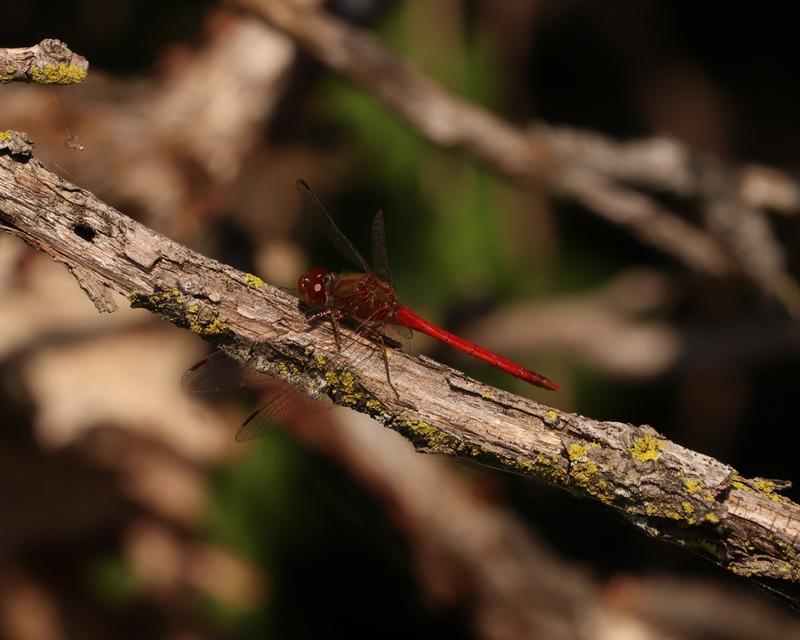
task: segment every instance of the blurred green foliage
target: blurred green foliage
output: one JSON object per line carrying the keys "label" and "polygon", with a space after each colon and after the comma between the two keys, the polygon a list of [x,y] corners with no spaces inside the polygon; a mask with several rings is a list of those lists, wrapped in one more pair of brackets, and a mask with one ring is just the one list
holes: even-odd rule
{"label": "blurred green foliage", "polygon": [[425,629],[459,628],[459,623],[426,608],[411,571],[411,564],[397,529],[387,521],[383,507],[323,456],[308,451],[276,430],[257,441],[247,455],[230,467],[220,471],[212,481],[214,499],[205,534],[215,542],[238,550],[260,569],[266,581],[266,602],[256,611],[236,611],[219,602],[207,602],[207,617],[222,631],[242,637],[260,637],[263,632],[282,638],[318,638],[333,623],[359,638],[378,633],[381,637],[409,637]]}

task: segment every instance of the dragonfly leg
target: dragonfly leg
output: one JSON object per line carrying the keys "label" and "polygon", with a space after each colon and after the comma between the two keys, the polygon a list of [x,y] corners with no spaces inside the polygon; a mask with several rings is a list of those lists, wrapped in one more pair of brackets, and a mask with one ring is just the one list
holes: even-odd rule
{"label": "dragonfly leg", "polygon": [[333,309],[327,309],[308,316],[306,320],[308,324],[310,324],[322,318],[330,316],[333,312]]}
{"label": "dragonfly leg", "polygon": [[309,325],[320,319],[327,317],[330,320],[334,336],[337,351],[341,352],[341,335],[339,327],[339,315],[335,309],[326,309],[307,317],[306,321]]}
{"label": "dragonfly leg", "polygon": [[389,364],[388,357],[388,348],[385,341],[384,337],[380,334],[378,334],[378,340],[381,347],[381,352],[383,359],[384,365],[387,381],[389,385],[394,393],[398,401],[401,397],[398,391],[391,381]]}
{"label": "dragonfly leg", "polygon": [[333,331],[337,352],[341,352],[341,335],[339,325],[339,319],[335,313],[330,313],[329,317]]}

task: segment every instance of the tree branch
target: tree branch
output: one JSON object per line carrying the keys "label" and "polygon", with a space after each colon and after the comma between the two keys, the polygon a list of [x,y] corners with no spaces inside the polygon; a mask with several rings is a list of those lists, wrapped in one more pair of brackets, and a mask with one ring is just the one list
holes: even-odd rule
{"label": "tree branch", "polygon": [[[522,129],[477,106],[461,100],[396,57],[367,32],[294,0],[234,0],[238,5],[257,14],[269,24],[290,36],[303,50],[383,103],[388,109],[433,144],[465,152],[487,164],[490,168],[523,184],[535,184],[580,203],[604,219],[623,228],[643,242],[677,258],[692,269],[717,276],[741,270],[764,291],[778,299],[790,310],[800,311],[800,289],[788,273],[782,248],[769,229],[763,206],[794,212],[800,208],[800,189],[796,181],[778,171],[756,167],[740,170],[727,167],[714,158],[693,153],[678,142],[661,138],[621,144],[597,134],[534,123]],[[649,189],[699,200],[713,234],[689,223],[648,194],[628,186],[639,184]],[[718,187],[725,184],[724,198]]]}
{"label": "tree branch", "polygon": [[800,580],[800,506],[777,493],[786,484],[742,477],[732,467],[667,440],[650,427],[600,421],[565,412],[486,386],[434,361],[391,350],[389,357],[393,383],[401,395],[398,401],[387,381],[378,351],[365,358],[348,351],[339,355],[328,326],[310,327],[295,299],[254,276],[201,256],[130,219],[92,195],[45,169],[30,153],[0,151],[0,226],[65,264],[78,279],[91,273],[92,289],[110,288],[128,296],[134,306],[142,307],[213,342],[237,360],[310,391],[326,393],[339,404],[361,411],[408,438],[419,451],[462,457],[545,481],[609,506],[647,533],[699,549],[735,574]]}
{"label": "tree branch", "polygon": [[65,43],[56,39],[44,39],[39,43],[30,47],[12,48],[0,48],[0,84],[16,81],[43,84],[73,84],[83,81],[87,75],[88,61],[82,56],[71,51]]}

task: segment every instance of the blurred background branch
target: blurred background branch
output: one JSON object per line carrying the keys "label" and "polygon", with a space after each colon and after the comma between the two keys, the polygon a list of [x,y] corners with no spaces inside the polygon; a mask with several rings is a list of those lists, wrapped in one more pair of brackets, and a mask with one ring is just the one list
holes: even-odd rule
{"label": "blurred background branch", "polygon": [[[800,302],[796,283],[788,274],[782,248],[770,231],[763,211],[742,197],[753,192],[741,189],[749,173],[725,167],[716,159],[695,155],[674,141],[655,139],[619,145],[593,133],[552,128],[542,124],[528,125],[529,131],[504,121],[485,110],[456,97],[391,54],[373,36],[322,11],[291,0],[236,0],[236,4],[251,10],[294,39],[300,47],[349,80],[378,98],[395,114],[428,139],[441,146],[461,150],[488,164],[494,170],[524,183],[542,185],[561,196],[572,198],[612,223],[622,226],[641,240],[681,260],[694,269],[719,276],[733,267],[731,260],[769,294],[777,297],[794,312]],[[713,235],[686,221],[652,197],[627,187],[628,183],[639,183],[651,188],[701,200]],[[756,200],[779,203],[797,211],[799,185],[776,170],[759,172],[765,184]]]}

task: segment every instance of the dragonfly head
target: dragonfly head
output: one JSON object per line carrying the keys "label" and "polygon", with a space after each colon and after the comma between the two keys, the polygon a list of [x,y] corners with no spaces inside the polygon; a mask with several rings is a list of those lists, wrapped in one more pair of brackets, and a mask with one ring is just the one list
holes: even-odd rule
{"label": "dragonfly head", "polygon": [[329,284],[331,279],[331,275],[325,267],[316,267],[306,274],[300,277],[297,284],[297,291],[301,300],[307,305],[312,308],[318,308],[324,306],[327,301]]}

